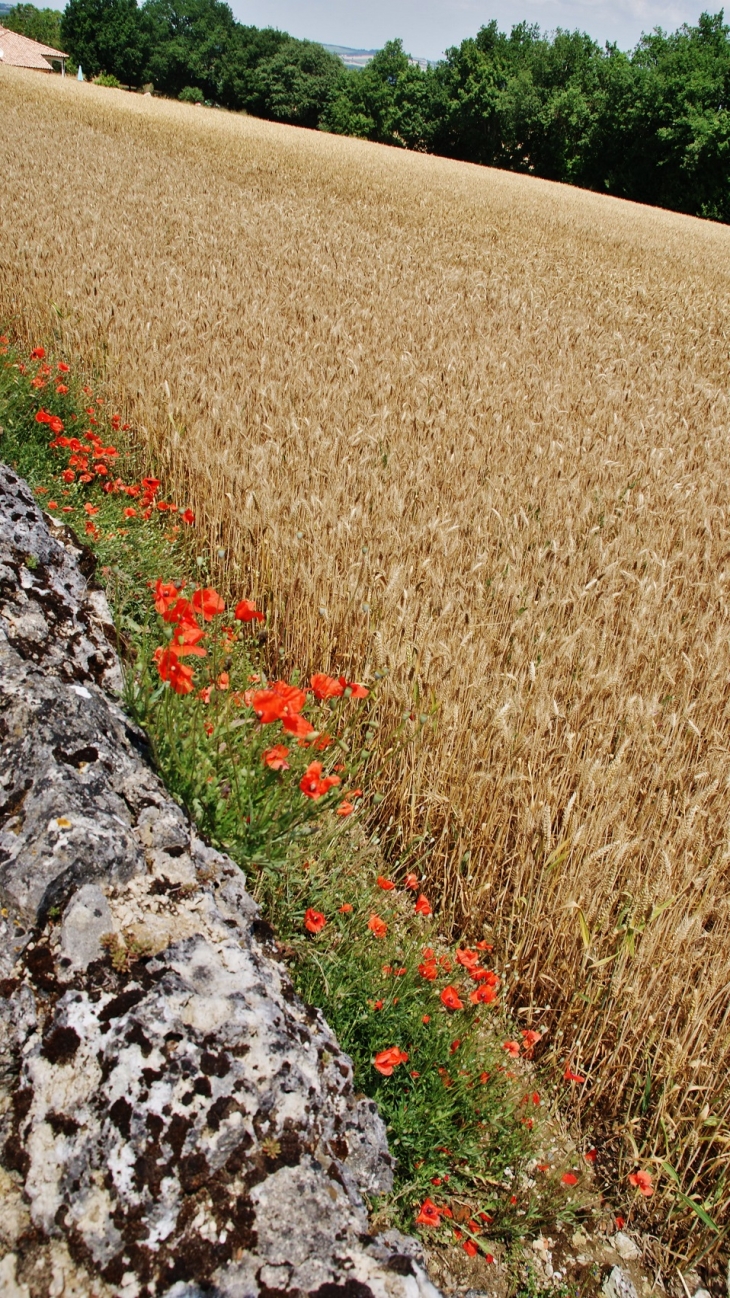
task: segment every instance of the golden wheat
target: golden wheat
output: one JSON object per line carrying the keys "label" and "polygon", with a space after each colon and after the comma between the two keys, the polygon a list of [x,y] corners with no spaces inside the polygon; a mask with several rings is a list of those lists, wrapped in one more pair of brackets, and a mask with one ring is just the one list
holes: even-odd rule
{"label": "golden wheat", "polygon": [[688,1195],[698,1194],[718,1221],[728,1220],[730,911],[729,374],[730,230],[523,177],[0,68],[2,242],[0,246],[0,313],[34,341],[55,335],[70,353],[104,367],[111,390],[217,546],[269,610],[272,652],[314,668],[388,665],[387,718],[439,708],[420,742],[385,769],[383,812],[392,850],[427,867],[433,899],[468,933],[493,925],[512,965],[512,1004],[524,1023],[549,1023],[555,1062],[590,1072],[592,1113],[611,1117],[625,1159],[676,1165]]}

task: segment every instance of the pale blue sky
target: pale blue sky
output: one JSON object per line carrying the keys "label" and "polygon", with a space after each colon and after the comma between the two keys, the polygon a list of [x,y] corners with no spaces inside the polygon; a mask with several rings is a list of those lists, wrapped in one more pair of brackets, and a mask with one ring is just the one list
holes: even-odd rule
{"label": "pale blue sky", "polygon": [[720,8],[721,0],[713,4],[706,0],[598,0],[366,0],[247,0],[228,0],[237,19],[259,26],[272,25],[286,30],[297,37],[363,48],[377,48],[390,38],[401,37],[411,55],[436,59],[449,45],[458,44],[463,37],[475,35],[479,27],[495,17],[504,31],[523,19],[549,29],[559,26],[585,30],[600,42],[615,39],[621,48],[632,48],[643,32],[659,25],[671,31],[686,20],[695,24],[704,6],[713,12]]}

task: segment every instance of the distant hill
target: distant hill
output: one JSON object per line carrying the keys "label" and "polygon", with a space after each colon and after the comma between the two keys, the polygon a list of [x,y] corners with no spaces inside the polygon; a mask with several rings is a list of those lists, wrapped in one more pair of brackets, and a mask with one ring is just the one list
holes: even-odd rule
{"label": "distant hill", "polygon": [[[356,69],[365,67],[379,51],[375,49],[359,49],[332,44],[324,44],[324,48],[329,52],[339,57],[347,68]],[[429,65],[429,59],[415,57],[410,60],[412,64],[419,66],[425,70]]]}

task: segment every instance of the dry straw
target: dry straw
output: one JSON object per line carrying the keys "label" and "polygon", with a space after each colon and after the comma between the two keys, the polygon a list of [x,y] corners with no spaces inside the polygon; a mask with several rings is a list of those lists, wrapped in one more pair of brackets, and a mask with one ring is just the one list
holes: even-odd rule
{"label": "dry straw", "polygon": [[[56,333],[71,354],[106,364],[111,389],[217,547],[249,576],[249,595],[265,600],[281,657],[322,669],[388,665],[390,718],[439,706],[423,743],[391,767],[382,787],[402,858],[428,866],[432,899],[471,935],[494,923],[516,971],[514,1004],[525,1023],[550,1023],[555,1060],[589,1074],[591,1099],[623,1139],[623,1171],[669,1162],[716,1221],[727,1221],[730,934],[730,745],[728,357],[729,229],[525,178],[174,104],[1,69],[0,312],[35,340]],[[702,1233],[700,1215],[680,1201],[671,1211]]]}

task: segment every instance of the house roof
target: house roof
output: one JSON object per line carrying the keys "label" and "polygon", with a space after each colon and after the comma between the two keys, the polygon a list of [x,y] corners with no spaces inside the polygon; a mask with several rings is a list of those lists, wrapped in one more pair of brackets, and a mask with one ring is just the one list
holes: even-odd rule
{"label": "house roof", "polygon": [[52,58],[63,60],[69,55],[0,26],[0,62],[8,65],[50,71],[51,66],[47,59]]}

